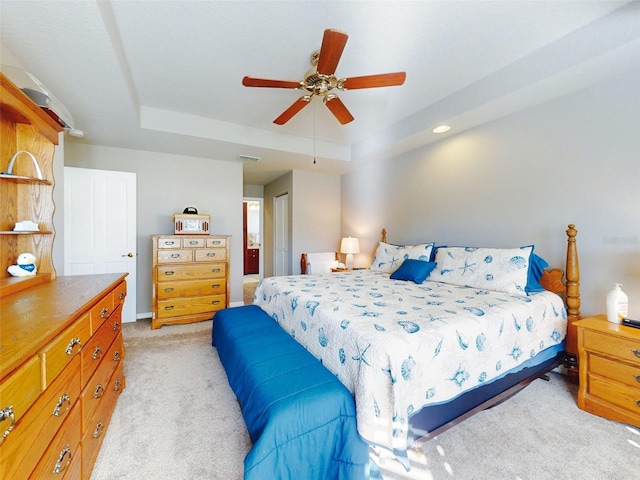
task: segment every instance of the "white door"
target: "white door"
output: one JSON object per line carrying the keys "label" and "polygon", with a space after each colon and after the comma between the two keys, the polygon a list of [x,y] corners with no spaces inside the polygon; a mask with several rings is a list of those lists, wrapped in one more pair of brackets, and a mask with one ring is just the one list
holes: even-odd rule
{"label": "white door", "polygon": [[64,174],[64,275],[73,275],[127,272],[127,296],[123,307],[122,322],[132,322],[136,320],[136,173],[65,167]]}
{"label": "white door", "polygon": [[288,194],[284,194],[274,199],[274,243],[275,247],[274,258],[274,276],[290,275],[288,257],[289,259],[288,218]]}

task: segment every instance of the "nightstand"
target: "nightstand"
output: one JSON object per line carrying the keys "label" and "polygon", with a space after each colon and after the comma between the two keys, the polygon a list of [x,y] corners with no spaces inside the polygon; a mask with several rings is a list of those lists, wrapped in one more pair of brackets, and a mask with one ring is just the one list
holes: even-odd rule
{"label": "nightstand", "polygon": [[604,314],[574,322],[577,329],[578,343],[580,388],[578,394],[578,406],[583,410],[608,419],[640,427],[640,329],[625,326],[608,322]]}

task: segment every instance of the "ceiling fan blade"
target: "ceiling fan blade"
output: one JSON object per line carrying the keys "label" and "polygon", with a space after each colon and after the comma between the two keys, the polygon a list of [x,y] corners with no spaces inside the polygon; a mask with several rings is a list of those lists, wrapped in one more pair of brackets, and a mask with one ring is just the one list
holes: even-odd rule
{"label": "ceiling fan blade", "polygon": [[347,34],[338,30],[326,29],[324,34],[319,56],[317,68],[317,72],[321,74],[330,75],[334,74],[348,38]]}
{"label": "ceiling fan blade", "polygon": [[256,78],[247,76],[245,76],[242,81],[242,85],[249,87],[283,88],[294,89],[300,88],[300,81],[275,80],[269,79]]}
{"label": "ceiling fan blade", "polygon": [[324,100],[325,104],[338,120],[342,125],[346,124],[354,120],[354,118],[346,107],[340,99],[340,98],[334,95],[327,95]]}
{"label": "ceiling fan blade", "polygon": [[374,75],[346,78],[342,83],[342,90],[348,90],[380,87],[382,87],[403,85],[406,77],[406,72],[395,72],[391,73]]}
{"label": "ceiling fan blade", "polygon": [[311,100],[311,96],[307,95],[304,95],[297,100],[286,110],[277,118],[272,122],[279,125],[283,125],[287,122],[302,109],[309,104]]}

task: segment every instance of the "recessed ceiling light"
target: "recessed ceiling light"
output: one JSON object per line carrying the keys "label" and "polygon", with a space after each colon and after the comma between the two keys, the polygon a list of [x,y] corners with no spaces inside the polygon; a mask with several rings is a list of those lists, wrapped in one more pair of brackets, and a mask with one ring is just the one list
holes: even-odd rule
{"label": "recessed ceiling light", "polygon": [[447,125],[440,125],[436,127],[432,130],[435,134],[444,133],[450,130],[451,127]]}

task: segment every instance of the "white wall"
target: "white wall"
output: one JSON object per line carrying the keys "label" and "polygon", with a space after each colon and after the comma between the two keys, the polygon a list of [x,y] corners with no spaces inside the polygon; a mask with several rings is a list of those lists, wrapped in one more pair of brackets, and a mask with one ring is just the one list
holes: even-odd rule
{"label": "white wall", "polygon": [[476,128],[388,161],[364,166],[342,177],[342,231],[360,237],[362,254],[356,258],[356,265],[367,265],[383,227],[388,228],[388,241],[409,244],[428,240],[441,244],[503,247],[536,244],[536,252],[555,266],[564,266],[567,224],[574,222],[578,230],[578,247],[581,272],[582,316],[605,312],[605,294],[619,281],[629,296],[630,314],[640,318],[640,87],[640,71],[636,70],[527,110]]}
{"label": "white wall", "polygon": [[210,230],[211,234],[232,234],[231,244],[230,277],[230,302],[242,302],[243,251],[242,246],[242,165],[238,163],[151,152],[87,145],[67,142],[65,149],[65,166],[132,172],[137,173],[137,274],[137,313],[143,315],[151,312],[151,234],[173,234],[173,214],[182,212],[185,207],[194,205],[200,213],[211,215]]}
{"label": "white wall", "polygon": [[340,176],[303,171],[293,171],[293,178],[294,195],[292,204],[293,212],[293,242],[292,247],[294,263],[292,273],[297,274],[301,273],[300,264],[301,254],[307,252],[325,252],[338,251],[341,237],[340,226]]}
{"label": "white wall", "polygon": [[291,274],[300,274],[300,259],[302,253],[311,252],[338,251],[340,238],[340,176],[306,171],[292,171],[266,185],[264,191],[264,276],[273,276],[273,206],[274,198],[285,193],[289,193],[289,258]]}

